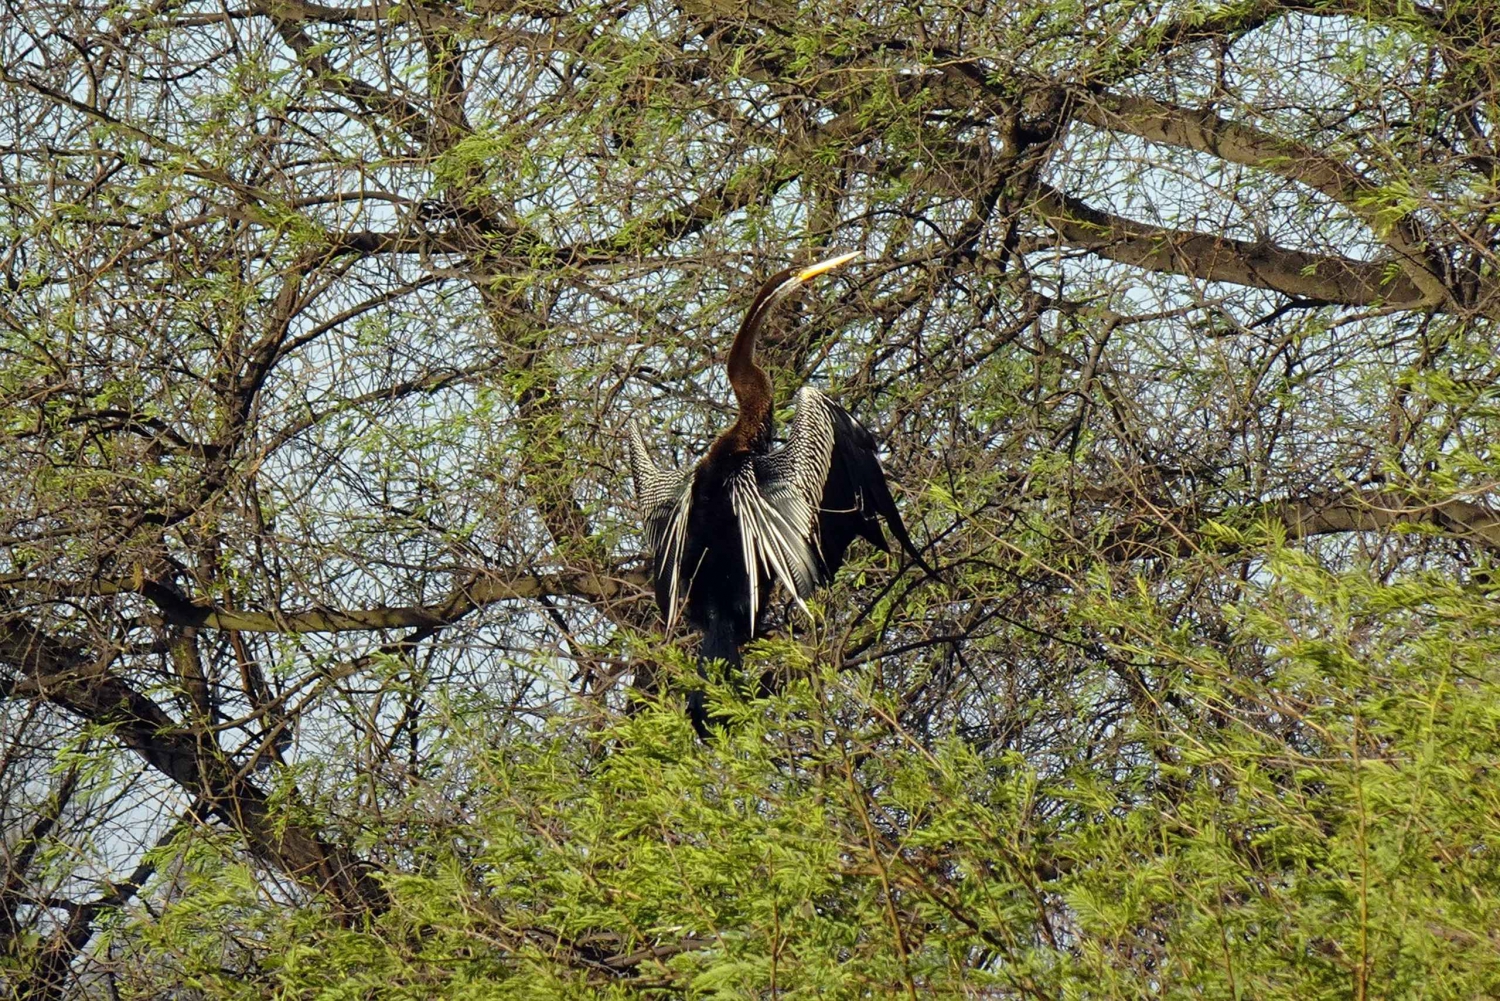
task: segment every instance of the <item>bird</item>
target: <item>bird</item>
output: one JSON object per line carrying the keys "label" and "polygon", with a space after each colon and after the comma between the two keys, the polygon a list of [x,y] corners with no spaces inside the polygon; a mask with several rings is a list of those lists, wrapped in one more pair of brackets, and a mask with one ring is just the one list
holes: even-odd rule
{"label": "bird", "polygon": [[[804,284],[861,256],[856,250],[776,273],[759,287],[725,359],[728,379],[738,405],[737,418],[686,473],[654,463],[636,420],[627,424],[627,447],[636,500],[641,509],[656,600],[671,632],[680,615],[702,634],[698,663],[700,676],[714,660],[733,670],[741,665],[740,647],[754,637],[760,617],[777,583],[805,615],[805,599],[833,578],[854,538],[860,537],[889,553],[881,520],[915,562],[932,575],[904,526],[881,465],[874,436],[847,411],[811,385],[795,393],[794,412],[784,444],[775,447],[772,383],[755,358],[757,335],[771,311]],[[700,737],[708,738],[708,719],[701,690],[688,694],[688,714]]]}

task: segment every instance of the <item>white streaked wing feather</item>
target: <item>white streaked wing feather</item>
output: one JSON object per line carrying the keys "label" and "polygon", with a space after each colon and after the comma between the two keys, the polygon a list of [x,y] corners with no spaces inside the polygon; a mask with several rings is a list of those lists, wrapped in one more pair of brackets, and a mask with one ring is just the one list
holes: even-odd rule
{"label": "white streaked wing feather", "polygon": [[774,570],[776,577],[787,587],[798,606],[805,609],[800,598],[810,592],[815,583],[815,567],[807,551],[807,545],[796,530],[773,505],[759,499],[754,511],[756,529],[761,542],[758,550],[769,562],[768,570]]}
{"label": "white streaked wing feather", "polygon": [[826,399],[820,391],[805,385],[796,395],[794,416],[783,451],[790,456],[791,482],[806,501],[810,512],[815,516],[830,472],[834,444],[834,428]]}
{"label": "white streaked wing feather", "polygon": [[[834,437],[832,421],[823,394],[811,387],[803,387],[796,395],[794,416],[784,445],[776,451],[757,460],[756,469],[761,494],[767,503],[776,509],[807,547],[812,548],[818,545],[817,523],[820,505],[832,460]],[[812,574],[812,584],[820,582],[818,572]]]}
{"label": "white streaked wing feather", "polygon": [[739,527],[746,573],[749,580],[751,609],[759,608],[759,577],[762,570],[780,582],[790,594],[799,608],[806,612],[806,607],[802,600],[817,582],[816,563],[800,523],[789,520],[784,513],[762,496],[754,467],[748,464],[731,482],[731,502]]}
{"label": "white streaked wing feather", "polygon": [[652,460],[637,423],[632,418],[627,425],[627,452],[637,500],[645,508],[654,508],[674,498],[683,476],[675,469],[663,469]]}
{"label": "white streaked wing feather", "polygon": [[636,422],[632,419],[627,426],[627,449],[637,501],[645,513],[645,536],[653,561],[653,572],[658,578],[664,571],[668,576],[668,630],[674,626],[677,613],[681,571],[691,497],[691,473],[686,477],[674,470],[659,468],[652,459]]}
{"label": "white streaked wing feather", "polygon": [[662,538],[663,549],[657,559],[657,567],[666,567],[669,574],[667,630],[671,632],[678,616],[681,570],[686,542],[694,471],[684,478],[679,494],[670,509],[670,516],[666,523]]}

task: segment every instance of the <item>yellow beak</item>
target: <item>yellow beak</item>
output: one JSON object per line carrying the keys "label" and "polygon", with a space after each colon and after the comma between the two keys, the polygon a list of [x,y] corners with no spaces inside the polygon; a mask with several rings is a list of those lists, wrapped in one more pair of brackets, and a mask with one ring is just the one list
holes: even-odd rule
{"label": "yellow beak", "polygon": [[832,258],[825,259],[807,267],[796,273],[795,280],[799,284],[839,267],[861,256],[861,251],[852,251]]}

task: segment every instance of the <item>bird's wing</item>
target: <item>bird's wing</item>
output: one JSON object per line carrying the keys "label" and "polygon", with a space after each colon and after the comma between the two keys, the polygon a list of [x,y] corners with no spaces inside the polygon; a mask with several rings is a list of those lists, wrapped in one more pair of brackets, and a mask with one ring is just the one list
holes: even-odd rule
{"label": "bird's wing", "polygon": [[784,447],[756,461],[761,495],[790,521],[795,519],[817,555],[817,582],[829,580],[841,565],[848,544],[860,535],[882,550],[889,550],[878,519],[884,519],[900,543],[922,566],[926,567],[904,527],[880,465],[874,436],[843,409],[812,387],[805,387],[797,393],[795,414]]}
{"label": "bird's wing", "polygon": [[697,467],[683,479],[676,499],[656,509],[648,522],[648,536],[653,530],[653,523],[657,526],[658,535],[652,549],[653,561],[652,572],[657,603],[667,622],[667,632],[671,632],[675,625],[679,606],[679,598],[683,593],[681,577],[688,540],[688,525],[692,494],[692,479]]}
{"label": "bird's wing", "polygon": [[751,617],[759,611],[761,573],[780,581],[803,612],[808,611],[802,601],[821,580],[818,561],[809,540],[808,527],[813,519],[813,511],[799,494],[782,489],[767,493],[760,466],[766,457],[762,457],[744,464],[729,480],[730,500],[737,524],[749,587]]}
{"label": "bird's wing", "polygon": [[652,559],[652,573],[658,604],[671,623],[676,605],[678,574],[685,539],[688,508],[691,493],[689,479],[677,471],[658,467],[652,460],[636,423],[632,420],[628,426],[627,444],[636,499],[645,520],[644,527],[645,540]]}

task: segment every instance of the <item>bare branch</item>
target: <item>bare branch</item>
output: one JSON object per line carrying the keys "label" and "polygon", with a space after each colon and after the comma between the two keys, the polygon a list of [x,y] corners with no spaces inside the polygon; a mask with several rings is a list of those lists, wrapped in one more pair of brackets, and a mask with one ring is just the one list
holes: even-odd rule
{"label": "bare branch", "polygon": [[1154,508],[1146,519],[1131,523],[1113,533],[1101,549],[1112,560],[1131,560],[1157,556],[1183,556],[1212,543],[1203,541],[1200,531],[1205,522],[1216,521],[1236,528],[1268,523],[1278,526],[1290,541],[1337,534],[1390,532],[1403,526],[1426,529],[1500,554],[1500,514],[1481,504],[1455,498],[1431,501],[1403,490],[1385,489],[1308,496],[1196,515],[1183,511],[1180,521],[1163,521],[1176,512]]}
{"label": "bare branch", "polygon": [[1031,209],[1068,245],[1089,250],[1104,258],[1158,272],[1269,289],[1295,297],[1327,303],[1368,306],[1386,305],[1417,310],[1436,308],[1394,261],[1388,264],[1362,262],[1199,233],[1155,227],[1095,209],[1082,200],[1041,183]]}
{"label": "bare branch", "polygon": [[1339,160],[1298,143],[1224,118],[1209,109],[1187,108],[1148,98],[1101,93],[1080,100],[1074,117],[1091,125],[1205,153],[1232,163],[1263,169],[1298,182],[1323,193],[1369,225],[1372,231],[1391,249],[1407,277],[1430,306],[1453,306],[1452,295],[1428,260],[1429,237],[1409,213],[1391,217],[1378,186]]}

